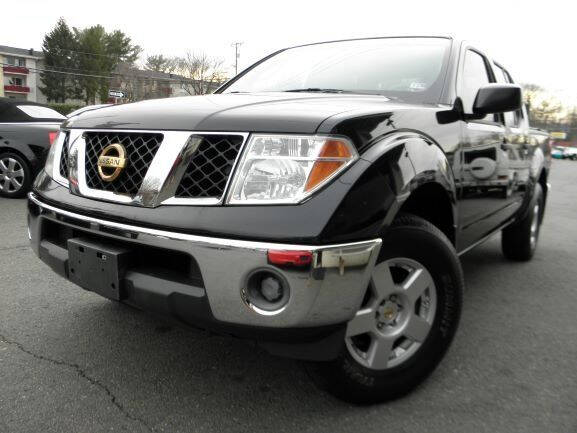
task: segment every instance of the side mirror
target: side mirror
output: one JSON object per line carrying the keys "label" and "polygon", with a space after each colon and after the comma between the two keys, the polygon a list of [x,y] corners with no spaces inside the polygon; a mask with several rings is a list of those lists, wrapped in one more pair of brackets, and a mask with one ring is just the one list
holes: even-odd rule
{"label": "side mirror", "polygon": [[481,87],[478,91],[473,106],[473,117],[482,118],[488,114],[509,112],[519,110],[522,106],[522,92],[520,86],[513,84],[500,84],[492,83]]}

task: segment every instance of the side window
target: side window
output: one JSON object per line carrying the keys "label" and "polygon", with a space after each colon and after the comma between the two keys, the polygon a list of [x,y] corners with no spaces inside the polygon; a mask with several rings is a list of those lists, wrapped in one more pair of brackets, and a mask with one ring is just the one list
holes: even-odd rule
{"label": "side window", "polygon": [[[498,65],[494,65],[494,70],[496,77],[496,81],[499,83],[511,83],[510,77],[504,69]],[[504,114],[505,124],[510,127],[518,127],[519,123],[519,119],[515,112],[507,112],[502,114]]]}
{"label": "side window", "polygon": [[[516,127],[521,127],[522,124],[524,120],[525,115],[523,109],[519,109],[513,113],[515,117],[515,123]],[[508,71],[504,70],[505,75],[507,78],[509,83],[514,83],[514,82],[511,76]]]}
{"label": "side window", "polygon": [[[484,57],[475,51],[467,50],[465,57],[462,84],[462,92],[461,96],[466,113],[472,113],[473,105],[479,88],[491,82]],[[493,120],[495,116],[491,115],[488,115],[481,120]]]}

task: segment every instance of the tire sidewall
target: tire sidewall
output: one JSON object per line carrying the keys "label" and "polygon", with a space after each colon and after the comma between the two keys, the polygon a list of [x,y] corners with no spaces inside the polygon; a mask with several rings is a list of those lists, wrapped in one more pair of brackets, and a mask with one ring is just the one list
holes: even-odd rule
{"label": "tire sidewall", "polygon": [[[527,206],[522,212],[522,218],[502,230],[502,250],[504,254],[508,259],[518,261],[527,261],[532,258],[536,250],[540,236],[541,224],[544,214],[545,198],[542,187],[538,182],[533,186],[533,193]],[[536,240],[534,244],[531,243],[531,227],[535,217],[534,208],[538,203],[540,207],[538,215],[539,220],[537,227]]]}
{"label": "tire sidewall", "polygon": [[539,206],[539,212],[537,216],[538,220],[537,226],[536,239],[534,245],[530,244],[531,252],[531,256],[533,255],[536,249],[539,240],[541,227],[541,223],[543,218],[544,210],[544,197],[541,185],[538,183],[536,183],[533,198],[529,212],[529,220],[528,224],[529,228],[529,238],[530,236],[530,229],[533,222],[535,215],[533,211],[535,206],[538,204]]}
{"label": "tire sidewall", "polygon": [[352,397],[359,402],[391,399],[404,395],[417,385],[433,371],[449,347],[459,323],[462,300],[463,277],[458,259],[451,244],[439,231],[438,235],[425,227],[415,227],[402,226],[391,228],[384,238],[377,264],[389,259],[403,257],[415,260],[425,267],[430,273],[435,283],[437,296],[437,309],[430,333],[416,352],[403,363],[390,369],[380,370],[370,369],[358,363],[345,346],[337,365],[342,369],[341,373],[350,386],[358,390],[358,395]]}

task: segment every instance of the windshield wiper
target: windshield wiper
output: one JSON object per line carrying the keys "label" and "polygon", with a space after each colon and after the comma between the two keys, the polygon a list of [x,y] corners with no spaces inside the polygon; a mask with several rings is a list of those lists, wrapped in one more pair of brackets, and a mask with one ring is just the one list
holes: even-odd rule
{"label": "windshield wiper", "polygon": [[297,89],[283,90],[283,92],[291,92],[295,93],[300,92],[308,92],[329,93],[345,93],[346,91],[341,89],[319,88],[300,88],[302,89]]}

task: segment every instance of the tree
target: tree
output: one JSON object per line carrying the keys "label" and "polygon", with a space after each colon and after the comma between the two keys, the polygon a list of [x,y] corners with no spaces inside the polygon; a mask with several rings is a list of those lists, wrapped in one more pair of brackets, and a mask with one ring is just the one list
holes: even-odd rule
{"label": "tree", "polygon": [[557,117],[561,111],[562,107],[560,103],[556,101],[549,99],[543,99],[539,105],[534,105],[532,108],[532,113],[533,115],[532,120],[535,125],[545,129],[549,129],[557,124]]}
{"label": "tree", "polygon": [[157,55],[151,55],[147,56],[146,62],[144,68],[151,71],[158,72],[172,73],[177,68],[178,64],[178,58],[172,58],[166,57],[161,54]]}
{"label": "tree", "polygon": [[180,85],[189,95],[200,95],[210,93],[216,89],[222,82],[226,81],[226,78],[223,66],[223,62],[221,59],[210,57],[204,53],[196,54],[189,51],[186,56],[178,59],[178,65],[175,72],[181,76]]}
{"label": "tree", "polygon": [[73,33],[65,22],[64,18],[60,18],[51,32],[45,35],[42,46],[42,50],[44,55],[45,69],[58,72],[41,72],[40,79],[43,85],[39,88],[46,96],[49,102],[59,102],[64,103],[68,97],[74,96],[74,81],[71,74],[75,71],[76,66],[74,54],[77,50],[77,42]]}
{"label": "tree", "polygon": [[101,101],[106,100],[108,96],[109,84],[116,67],[122,62],[131,65],[136,61],[142,49],[137,45],[132,45],[130,38],[118,29],[108,34],[100,24],[81,30],[74,28],[74,32],[78,48],[76,55],[76,63],[84,75],[79,75],[77,80],[83,92],[86,103],[96,103],[96,96],[99,96]]}
{"label": "tree", "polygon": [[569,134],[569,140],[573,141],[577,141],[577,107],[573,107],[571,111],[568,114],[566,118],[566,123],[568,124]]}
{"label": "tree", "polygon": [[534,100],[544,91],[541,87],[535,84],[528,83],[523,85],[523,91],[524,101],[527,107],[527,111],[529,116],[529,122],[533,121],[533,108]]}
{"label": "tree", "polygon": [[567,123],[570,128],[577,128],[577,107],[573,107],[571,111],[568,114],[566,119]]}

